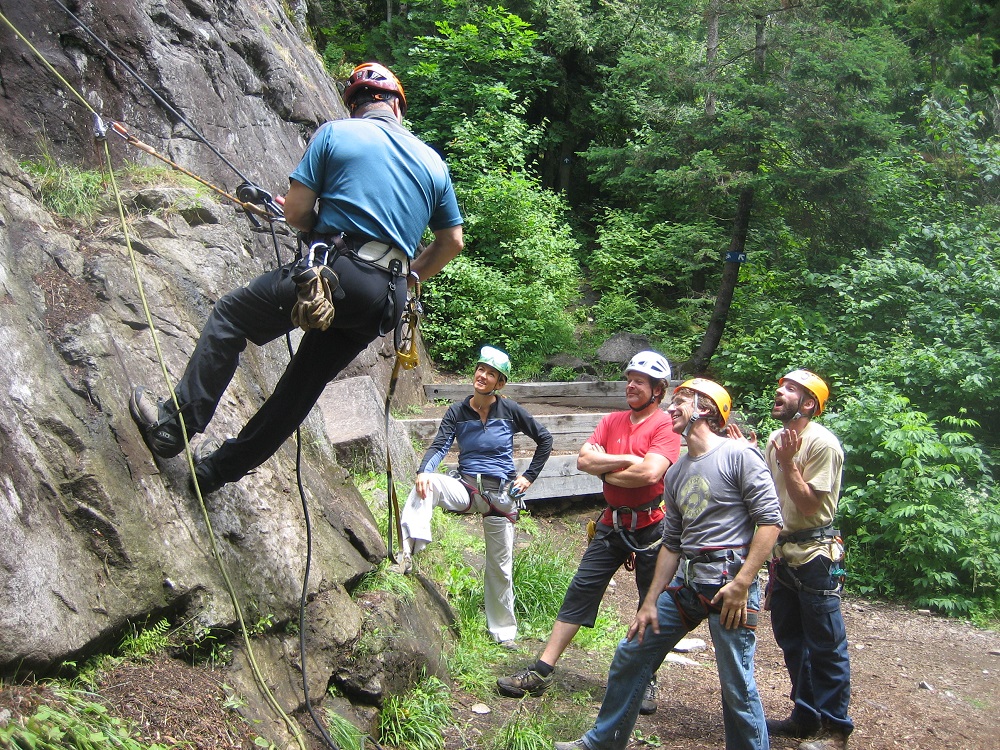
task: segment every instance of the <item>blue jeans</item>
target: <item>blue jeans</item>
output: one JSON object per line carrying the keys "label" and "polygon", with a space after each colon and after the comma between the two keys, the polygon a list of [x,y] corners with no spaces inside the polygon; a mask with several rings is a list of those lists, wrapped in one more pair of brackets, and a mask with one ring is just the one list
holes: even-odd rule
{"label": "blue jeans", "polygon": [[[665,657],[688,631],[670,593],[664,592],[657,598],[657,610],[660,634],[647,627],[643,642],[622,640],[619,644],[610,668],[606,693],[594,727],[584,735],[584,741],[590,750],[622,750],[627,746],[636,721],[646,685]],[[716,612],[708,616],[710,632],[714,647],[722,692],[724,724],[727,750],[769,750],[769,742],[761,700],[756,686],[754,672],[755,632],[747,628],[725,629]],[[750,588],[748,605],[749,609],[759,609],[759,590],[756,581]],[[711,598],[719,589],[715,586],[702,586],[695,584],[695,588]],[[671,585],[678,586],[683,582],[676,578]]]}
{"label": "blue jeans", "polygon": [[791,697],[794,702],[791,718],[801,724],[809,726],[821,723],[850,733],[855,726],[847,714],[850,700],[850,670],[847,638],[838,595],[827,595],[798,591],[791,576],[792,572],[802,585],[815,590],[835,590],[840,583],[830,575],[831,559],[821,555],[796,569],[778,564],[773,580],[771,595],[771,620],[775,641],[782,650],[791,683]]}

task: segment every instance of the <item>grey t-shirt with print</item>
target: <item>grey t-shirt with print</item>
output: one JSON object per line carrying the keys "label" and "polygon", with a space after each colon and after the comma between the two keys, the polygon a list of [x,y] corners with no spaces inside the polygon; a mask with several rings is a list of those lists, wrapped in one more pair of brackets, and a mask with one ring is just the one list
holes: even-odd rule
{"label": "grey t-shirt with print", "polygon": [[[745,441],[725,439],[707,453],[694,458],[684,453],[668,471],[665,478],[665,517],[663,531],[663,545],[688,559],[707,551],[740,549],[745,553],[758,525],[782,525],[780,506],[770,472],[760,452]],[[692,564],[687,572],[689,582],[716,584],[724,579],[726,561]]]}

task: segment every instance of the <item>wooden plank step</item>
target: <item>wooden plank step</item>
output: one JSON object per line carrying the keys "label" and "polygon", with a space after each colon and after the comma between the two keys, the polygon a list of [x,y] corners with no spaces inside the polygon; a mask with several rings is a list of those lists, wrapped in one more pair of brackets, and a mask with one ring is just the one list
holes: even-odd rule
{"label": "wooden plank step", "polygon": [[[603,413],[579,413],[575,414],[550,414],[534,415],[536,420],[550,431],[553,437],[553,451],[576,453],[593,432]],[[422,418],[398,420],[407,428],[412,439],[427,449],[437,432],[440,422],[439,418]],[[533,439],[519,432],[514,439],[514,449],[518,451],[534,449],[535,445]]]}
{"label": "wooden plank step", "polygon": [[[505,395],[521,403],[539,403],[576,408],[584,408],[605,411],[613,411],[625,408],[625,381],[593,381],[595,382],[547,383],[510,383],[502,390]],[[458,401],[469,395],[471,391],[468,383],[460,384],[424,384],[424,395],[430,400]]]}
{"label": "wooden plank step", "polygon": [[[510,383],[503,390],[503,394],[521,403],[538,403],[575,408],[583,408],[609,412],[625,409],[625,381],[584,381],[580,382],[558,382]],[[440,400],[455,401],[463,399],[471,393],[469,383],[455,384],[424,384],[424,394],[430,400]],[[679,380],[670,380],[668,391],[680,384]]]}
{"label": "wooden plank step", "polygon": [[[550,457],[539,476],[526,493],[526,500],[533,501],[554,499],[587,497],[601,494],[603,485],[600,478],[580,471],[576,468],[577,455],[555,455]],[[527,468],[530,459],[515,459],[515,466],[519,473]]]}

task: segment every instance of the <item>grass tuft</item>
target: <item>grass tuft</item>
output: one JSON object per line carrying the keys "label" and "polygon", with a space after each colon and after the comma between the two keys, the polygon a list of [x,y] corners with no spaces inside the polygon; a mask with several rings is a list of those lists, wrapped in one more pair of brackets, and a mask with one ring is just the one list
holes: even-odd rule
{"label": "grass tuft", "polygon": [[325,709],[325,715],[328,732],[340,750],[364,750],[366,735],[347,719],[341,716],[331,709]]}
{"label": "grass tuft", "polygon": [[92,700],[92,694],[55,685],[52,692],[61,702],[60,706],[42,705],[30,716],[19,719],[0,727],[0,747],[41,750],[90,750],[98,748],[119,748],[123,750],[167,750],[174,747],[157,743],[145,743],[135,737],[132,728],[121,719],[110,716],[107,707]]}
{"label": "grass tuft", "polygon": [[441,750],[444,746],[444,730],[451,722],[450,691],[437,677],[429,676],[420,681],[410,692],[403,696],[390,696],[385,702],[379,721],[380,741],[392,746],[409,750]]}

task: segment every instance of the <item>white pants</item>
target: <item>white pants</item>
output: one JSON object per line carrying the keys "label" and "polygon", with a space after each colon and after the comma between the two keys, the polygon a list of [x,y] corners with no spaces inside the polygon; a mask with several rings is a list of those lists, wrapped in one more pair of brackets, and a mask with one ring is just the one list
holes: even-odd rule
{"label": "white pants", "polygon": [[[486,550],[484,576],[485,606],[488,628],[493,638],[499,642],[516,639],[517,625],[514,612],[513,559],[514,524],[502,516],[487,516],[482,518]],[[465,514],[490,512],[489,504],[478,495],[474,495],[470,504],[470,494],[462,483],[444,474],[430,474],[431,490],[427,498],[420,498],[415,489],[410,492],[400,517],[402,530],[402,551],[409,555],[420,551],[432,540],[431,520],[434,507]]]}

